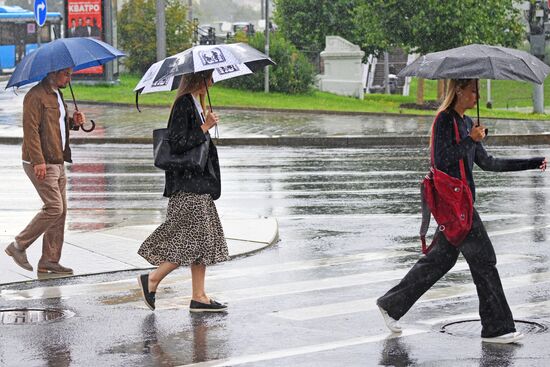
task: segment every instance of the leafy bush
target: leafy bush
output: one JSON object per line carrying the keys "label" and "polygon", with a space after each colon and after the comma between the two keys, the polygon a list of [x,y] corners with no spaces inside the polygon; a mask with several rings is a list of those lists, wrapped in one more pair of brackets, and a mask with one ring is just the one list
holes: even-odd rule
{"label": "leafy bush", "polygon": [[[270,68],[269,75],[270,91],[293,94],[300,93],[304,93],[310,91],[314,78],[314,69],[305,56],[297,50],[295,46],[285,39],[279,33],[274,33],[270,35],[270,57],[278,64]],[[256,91],[264,91],[264,71],[259,69],[256,73],[227,80],[222,83],[228,87]],[[265,47],[265,38],[263,33],[257,32],[254,36],[249,39],[249,45],[263,52]]]}
{"label": "leafy bush", "polygon": [[[130,0],[123,5],[118,15],[118,37],[120,46],[129,56],[121,60],[130,72],[143,74],[156,60],[156,36],[155,19],[156,15],[155,0]],[[191,25],[186,21],[187,9],[179,0],[166,0],[165,16],[166,20],[166,42],[167,56],[175,54],[191,47]]]}

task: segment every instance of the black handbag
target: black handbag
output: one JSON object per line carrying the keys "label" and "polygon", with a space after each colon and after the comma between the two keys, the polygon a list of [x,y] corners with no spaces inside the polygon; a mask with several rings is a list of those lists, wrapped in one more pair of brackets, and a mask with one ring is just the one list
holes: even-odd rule
{"label": "black handbag", "polygon": [[[170,144],[170,126],[166,128],[158,129],[153,130],[153,141],[154,163],[155,166],[166,171],[181,171],[185,170],[199,172],[203,172],[205,168],[208,159],[209,147],[211,139],[209,133],[205,133],[206,139],[203,143],[188,150],[180,153],[173,153]],[[172,112],[169,119],[169,125],[172,119]]]}

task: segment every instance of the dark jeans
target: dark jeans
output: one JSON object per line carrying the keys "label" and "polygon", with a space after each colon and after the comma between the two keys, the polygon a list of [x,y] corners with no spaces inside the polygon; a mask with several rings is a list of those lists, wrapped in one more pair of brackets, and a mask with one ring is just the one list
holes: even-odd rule
{"label": "dark jeans", "polygon": [[412,307],[415,302],[455,265],[460,251],[462,253],[469,266],[476,287],[479,300],[479,310],[482,326],[481,337],[493,337],[516,331],[512,314],[507,302],[496,266],[496,256],[491,242],[475,208],[472,229],[464,241],[458,248],[451,245],[441,233],[437,232],[435,244],[427,255],[421,258],[398,284],[377,300],[377,304],[389,313],[391,317],[398,320]]}

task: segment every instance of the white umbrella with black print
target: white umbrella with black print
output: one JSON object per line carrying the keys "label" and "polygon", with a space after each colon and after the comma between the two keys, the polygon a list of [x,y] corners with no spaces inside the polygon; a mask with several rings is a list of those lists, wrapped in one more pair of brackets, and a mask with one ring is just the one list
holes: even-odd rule
{"label": "white umbrella with black print", "polygon": [[234,44],[206,45],[198,45],[153,64],[147,71],[134,89],[136,93],[136,107],[139,94],[143,94],[164,91],[169,91],[177,89],[182,75],[208,70],[213,70],[213,78],[214,82],[252,73],[266,66],[275,64],[268,56],[245,43],[236,43]]}

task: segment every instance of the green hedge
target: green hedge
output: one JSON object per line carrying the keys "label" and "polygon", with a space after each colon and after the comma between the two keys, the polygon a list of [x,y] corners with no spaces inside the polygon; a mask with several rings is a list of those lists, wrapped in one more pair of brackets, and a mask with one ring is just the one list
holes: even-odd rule
{"label": "green hedge", "polygon": [[[270,91],[293,94],[300,93],[305,93],[311,91],[314,78],[314,68],[303,54],[298,51],[295,46],[285,39],[278,33],[272,33],[270,36],[270,57],[278,64],[270,68],[269,75]],[[264,91],[264,71],[259,69],[256,73],[227,80],[222,82],[226,86],[239,89],[257,91]],[[264,34],[259,32],[249,39],[249,44],[253,47],[263,52],[265,47],[265,39]]]}

